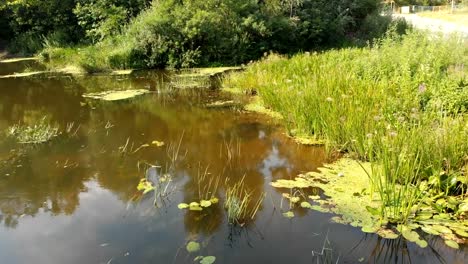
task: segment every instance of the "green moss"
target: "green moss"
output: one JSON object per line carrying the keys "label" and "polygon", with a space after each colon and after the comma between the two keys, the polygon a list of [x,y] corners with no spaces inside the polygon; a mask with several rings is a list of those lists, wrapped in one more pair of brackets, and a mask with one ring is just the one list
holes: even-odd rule
{"label": "green moss", "polygon": [[265,106],[263,100],[259,97],[252,97],[250,101],[244,106],[244,110],[248,111],[249,112],[254,112],[264,114],[273,118],[278,119],[283,119],[282,115],[266,107]]}

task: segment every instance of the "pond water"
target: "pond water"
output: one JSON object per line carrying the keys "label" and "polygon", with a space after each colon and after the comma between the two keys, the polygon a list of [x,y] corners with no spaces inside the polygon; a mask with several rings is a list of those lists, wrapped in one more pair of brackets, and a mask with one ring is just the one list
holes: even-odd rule
{"label": "pond water", "polygon": [[[292,208],[295,217],[291,219],[282,216],[289,208],[280,191],[268,185],[272,180],[292,178],[299,173],[315,170],[328,160],[323,148],[298,145],[284,135],[283,127],[270,119],[234,108],[206,108],[207,103],[230,98],[210,89],[176,90],[167,88],[168,72],[137,72],[126,76],[78,76],[45,74],[24,78],[0,78],[0,263],[193,263],[196,256],[215,256],[218,263],[466,263],[467,246],[458,251],[447,248],[441,239],[426,237],[430,247],[423,249],[403,239],[386,240],[353,227],[330,222],[331,215],[300,208]],[[226,212],[222,205],[226,190],[242,178],[253,199],[264,198],[255,217],[241,226],[229,224]],[[46,143],[34,145],[20,144],[5,134],[8,128],[17,124],[33,125],[41,120],[60,126],[60,131],[69,131]],[[221,202],[199,212],[179,209],[177,204],[199,201],[199,190],[208,184],[209,179],[219,179],[219,185],[214,194]],[[82,98],[83,93],[115,90],[148,89],[153,92],[131,100],[108,102]],[[164,176],[165,196],[159,196],[151,192],[144,195],[136,189],[139,181],[146,177],[155,183]],[[0,73],[9,75],[23,67],[37,67],[32,62],[15,65],[0,64]],[[198,241],[202,247],[197,253],[187,253],[186,246],[189,241]],[[165,142],[163,146],[154,145],[153,141]],[[198,180],[205,174],[205,181]]]}

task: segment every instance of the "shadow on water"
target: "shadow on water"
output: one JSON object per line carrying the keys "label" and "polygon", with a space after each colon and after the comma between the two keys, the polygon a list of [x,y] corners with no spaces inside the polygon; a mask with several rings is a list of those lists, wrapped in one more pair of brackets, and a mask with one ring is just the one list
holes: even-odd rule
{"label": "shadow on water", "polygon": [[[0,258],[7,263],[169,263],[194,263],[195,256],[216,256],[216,263],[336,263],[355,263],[361,261],[372,263],[462,263],[466,250],[451,252],[437,239],[431,240],[432,249],[421,249],[402,240],[383,240],[374,235],[364,235],[356,228],[330,223],[331,215],[294,207],[295,219],[286,219],[281,213],[289,209],[281,203],[281,192],[269,186],[270,181],[282,178],[292,178],[299,173],[315,170],[327,160],[323,147],[299,146],[285,136],[281,126],[264,117],[227,108],[207,110],[205,103],[228,99],[216,91],[191,89],[177,90],[166,87],[170,73],[138,72],[128,76],[48,76],[0,80],[0,209]],[[256,215],[242,226],[229,224],[223,204],[228,189],[242,178],[254,201],[265,196]],[[71,130],[44,144],[32,145],[19,144],[5,134],[8,128],[16,124],[33,125],[45,116],[62,131]],[[154,92],[128,101],[106,102],[82,98],[83,93],[108,90],[147,89]],[[221,201],[200,212],[178,209],[177,204],[202,200],[207,190]],[[164,189],[164,196],[152,192],[144,195],[135,188],[144,176],[153,182],[160,182]],[[184,249],[188,241],[198,241],[202,248],[192,255]],[[333,253],[331,258],[311,254],[322,251],[326,238]],[[207,187],[214,179],[219,179],[216,188]],[[154,141],[165,142],[163,146],[154,145]],[[310,194],[321,194],[316,190],[310,190]]]}

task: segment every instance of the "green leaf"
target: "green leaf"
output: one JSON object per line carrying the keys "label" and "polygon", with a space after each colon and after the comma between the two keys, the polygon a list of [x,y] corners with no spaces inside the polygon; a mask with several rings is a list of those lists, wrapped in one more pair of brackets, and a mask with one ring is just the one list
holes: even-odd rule
{"label": "green leaf", "polygon": [[368,233],[375,233],[377,232],[379,228],[378,226],[370,225],[365,225],[367,226],[363,226],[361,229],[363,232]]}
{"label": "green leaf", "polygon": [[453,232],[450,229],[444,226],[440,225],[433,225],[432,228],[440,233],[446,234],[450,234]]}
{"label": "green leaf", "polygon": [[455,249],[459,249],[459,247],[458,243],[452,240],[446,240],[444,241],[446,245],[450,247]]}
{"label": "green leaf", "polygon": [[200,203],[201,207],[210,207],[212,205],[211,201],[206,200],[202,200]]}
{"label": "green leaf", "polygon": [[424,248],[428,246],[428,244],[425,240],[421,239],[418,233],[412,230],[407,226],[400,226],[401,228],[401,233],[406,240],[407,238],[407,240],[415,243],[421,247]]}
{"label": "green leaf", "polygon": [[463,202],[465,203],[460,204],[458,208],[458,212],[468,212],[468,203]]}
{"label": "green leaf", "polygon": [[296,203],[300,201],[300,197],[291,197],[290,200],[292,203]]}
{"label": "green leaf", "polygon": [[468,232],[465,231],[461,229],[451,229],[458,235],[462,237],[467,238],[468,238]]}
{"label": "green leaf", "polygon": [[418,239],[418,240],[414,242],[422,248],[426,248],[428,245],[427,241],[426,241],[422,239]]}
{"label": "green leaf", "polygon": [[421,229],[426,233],[434,235],[440,235],[440,232],[435,229],[431,226],[429,225],[425,225],[427,226],[422,226]]}
{"label": "green leaf", "polygon": [[178,206],[179,209],[184,209],[189,208],[189,205],[185,203],[182,203],[178,204]]}
{"label": "green leaf", "polygon": [[376,216],[380,215],[380,213],[378,209],[368,206],[366,206],[366,210],[373,215]]}
{"label": "green leaf", "polygon": [[283,216],[287,218],[293,218],[294,217],[294,213],[292,211],[288,211],[288,212],[283,213]]}
{"label": "green leaf", "polygon": [[302,202],[301,202],[300,206],[303,208],[311,208],[312,205],[308,202],[304,202],[306,201]]}
{"label": "green leaf", "polygon": [[210,202],[213,204],[217,204],[219,201],[219,199],[215,197],[214,197],[210,199]]}
{"label": "green leaf", "polygon": [[191,204],[190,202],[189,209],[189,210],[194,211],[201,211],[203,210],[201,206],[200,208],[200,204],[196,202],[192,202]]}
{"label": "green leaf", "polygon": [[200,250],[200,245],[199,243],[194,241],[190,241],[187,245],[186,248],[189,253],[191,253],[196,252]]}
{"label": "green leaf", "polygon": [[409,241],[414,242],[418,240],[419,239],[419,235],[414,231],[405,226],[402,226],[401,231],[401,235],[402,233],[403,237]]}
{"label": "green leaf", "polygon": [[379,230],[378,229],[377,234],[383,238],[388,239],[395,239],[399,237],[399,235],[392,230],[390,229],[383,229],[383,228]]}
{"label": "green leaf", "polygon": [[189,210],[194,211],[201,211],[204,209],[202,207],[198,206],[191,206],[190,205]]}
{"label": "green leaf", "polygon": [[215,262],[216,261],[216,257],[214,256],[206,256],[205,258],[204,256],[202,260],[201,258],[200,264],[211,264]]}

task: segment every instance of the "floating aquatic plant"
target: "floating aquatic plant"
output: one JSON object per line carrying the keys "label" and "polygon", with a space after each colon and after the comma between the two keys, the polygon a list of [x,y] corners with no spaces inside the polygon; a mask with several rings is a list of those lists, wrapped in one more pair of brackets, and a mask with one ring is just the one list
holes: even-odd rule
{"label": "floating aquatic plant", "polygon": [[152,183],[145,178],[144,178],[142,179],[141,179],[137,187],[137,190],[142,191],[143,191],[143,194],[145,194],[154,190],[155,190],[155,188]]}
{"label": "floating aquatic plant", "polygon": [[[301,207],[323,212],[330,212],[340,215],[332,217],[332,222],[360,227],[363,232],[375,233],[386,239],[394,239],[401,235],[406,239],[423,247],[427,247],[427,242],[419,236],[417,230],[433,235],[437,235],[443,238],[448,246],[455,248],[455,244],[464,243],[468,237],[468,221],[456,219],[455,215],[461,217],[465,215],[464,206],[465,200],[453,201],[456,213],[450,213],[438,212],[430,205],[431,201],[422,201],[423,205],[411,211],[411,215],[406,223],[396,225],[381,215],[380,209],[382,202],[369,191],[370,184],[365,169],[370,169],[370,164],[366,163],[359,164],[353,160],[343,159],[318,170],[321,172],[313,172],[300,175],[295,179],[299,181],[298,184],[288,181],[279,181],[271,184],[279,188],[291,187],[300,189],[306,186],[320,187],[329,198],[322,199],[318,196],[308,196],[310,200],[300,202]],[[295,197],[288,194],[283,194],[287,198]]]}
{"label": "floating aquatic plant", "polygon": [[190,241],[186,246],[186,250],[190,253],[196,252],[200,250],[200,248],[201,248],[199,243],[194,241]]}
{"label": "floating aquatic plant", "polygon": [[184,203],[182,203],[178,204],[178,208],[181,209],[188,209],[192,211],[201,211],[205,208],[207,208],[213,205],[213,204],[217,204],[219,201],[219,199],[215,197],[214,197],[209,200],[202,200],[199,202],[191,202],[190,204]]}
{"label": "floating aquatic plant", "polygon": [[283,216],[287,218],[293,218],[295,216],[293,212],[292,211],[288,211],[284,213],[283,212]]}
{"label": "floating aquatic plant", "polygon": [[197,256],[194,260],[195,262],[199,261],[200,264],[212,264],[216,261],[216,257],[214,256]]}

